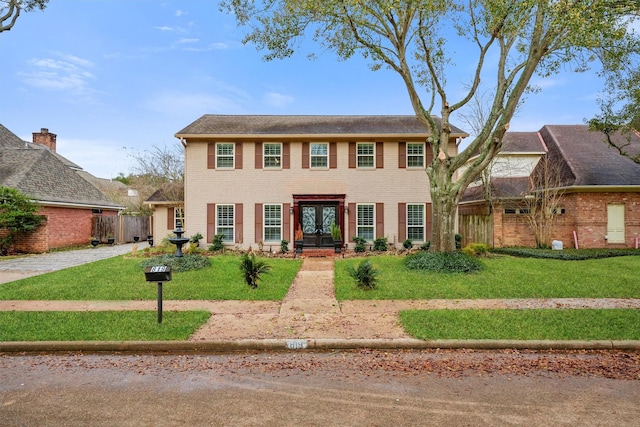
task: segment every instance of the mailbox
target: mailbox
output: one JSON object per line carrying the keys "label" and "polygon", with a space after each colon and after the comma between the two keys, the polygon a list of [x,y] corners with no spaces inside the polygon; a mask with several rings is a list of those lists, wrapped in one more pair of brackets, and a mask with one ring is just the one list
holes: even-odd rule
{"label": "mailbox", "polygon": [[155,282],[160,283],[170,281],[172,280],[171,266],[160,265],[158,266],[151,266],[145,268],[145,277],[147,282]]}

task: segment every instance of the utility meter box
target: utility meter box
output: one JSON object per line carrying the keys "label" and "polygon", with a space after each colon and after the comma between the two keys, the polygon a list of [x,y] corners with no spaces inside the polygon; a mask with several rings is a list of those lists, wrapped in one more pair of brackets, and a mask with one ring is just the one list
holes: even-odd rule
{"label": "utility meter box", "polygon": [[147,282],[155,282],[159,283],[171,281],[172,279],[172,271],[170,266],[160,265],[158,266],[151,266],[145,268],[145,277]]}

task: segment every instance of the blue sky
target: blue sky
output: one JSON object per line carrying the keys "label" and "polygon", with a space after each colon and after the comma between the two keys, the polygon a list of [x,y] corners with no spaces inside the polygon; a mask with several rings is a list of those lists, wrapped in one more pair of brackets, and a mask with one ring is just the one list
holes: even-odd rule
{"label": "blue sky", "polygon": [[[329,51],[312,61],[300,54],[289,59],[265,62],[253,45],[241,45],[245,29],[237,27],[234,18],[219,11],[217,0],[51,0],[45,10],[22,14],[13,29],[0,34],[0,123],[25,140],[31,141],[31,133],[46,128],[57,135],[58,152],[96,176],[107,178],[130,172],[134,161],[130,154],[154,147],[177,144],[174,134],[204,114],[414,114],[399,75],[387,70],[370,71],[366,60],[355,58],[342,63]],[[591,74],[563,73],[544,80],[534,79],[542,91],[528,97],[524,106],[512,121],[510,129],[516,131],[536,131],[545,124],[580,124],[598,111],[596,98],[603,85]],[[460,120],[453,120],[454,124],[468,130]],[[461,68],[471,65],[460,61]]]}

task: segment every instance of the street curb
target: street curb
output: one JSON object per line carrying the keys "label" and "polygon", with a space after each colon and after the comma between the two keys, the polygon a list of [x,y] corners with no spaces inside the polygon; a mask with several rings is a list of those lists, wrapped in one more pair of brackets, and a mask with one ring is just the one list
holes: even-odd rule
{"label": "street curb", "polygon": [[512,340],[429,340],[405,339],[244,339],[240,340],[178,341],[50,341],[28,342],[0,342],[0,354],[33,353],[72,353],[76,352],[87,353],[152,353],[185,354],[278,351],[318,351],[368,349],[393,350],[460,349],[495,350],[504,349],[533,350],[617,350],[640,351],[640,341],[634,340],[621,341],[601,340],[594,341]]}

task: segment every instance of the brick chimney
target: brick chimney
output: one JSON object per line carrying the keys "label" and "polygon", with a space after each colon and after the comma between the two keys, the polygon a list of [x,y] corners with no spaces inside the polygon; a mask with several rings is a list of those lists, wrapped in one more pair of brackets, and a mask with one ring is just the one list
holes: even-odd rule
{"label": "brick chimney", "polygon": [[32,142],[35,144],[40,144],[45,146],[49,148],[52,152],[56,152],[56,139],[57,135],[48,132],[50,131],[46,128],[41,128],[41,131],[39,133],[33,132],[33,138]]}

